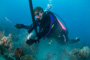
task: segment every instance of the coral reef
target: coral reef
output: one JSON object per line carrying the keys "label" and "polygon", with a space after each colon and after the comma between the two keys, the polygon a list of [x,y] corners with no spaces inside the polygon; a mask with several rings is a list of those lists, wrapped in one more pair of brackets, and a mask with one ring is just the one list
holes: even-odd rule
{"label": "coral reef", "polygon": [[0,52],[2,56],[8,60],[12,59],[11,56],[12,55],[13,57],[12,53],[13,55],[13,47],[12,38],[12,34],[8,34],[10,35],[8,37],[4,36],[1,38],[0,43]]}
{"label": "coral reef", "polygon": [[14,52],[15,54],[15,58],[16,60],[20,60],[20,57],[24,56],[25,54],[23,50],[19,47],[17,48],[16,48]]}
{"label": "coral reef", "polygon": [[78,49],[76,48],[69,52],[69,51],[64,52],[66,56],[67,56],[71,59],[69,60],[89,60],[90,58],[90,48],[88,46],[84,46],[82,49]]}
{"label": "coral reef", "polygon": [[12,39],[9,37],[4,36],[0,41],[0,45],[2,45],[9,50],[11,50],[13,47],[13,45],[11,41]]}
{"label": "coral reef", "polygon": [[79,54],[79,59],[84,59],[85,60],[89,58],[90,56],[90,48],[87,46],[83,47],[80,51],[79,49],[79,53],[78,56]]}

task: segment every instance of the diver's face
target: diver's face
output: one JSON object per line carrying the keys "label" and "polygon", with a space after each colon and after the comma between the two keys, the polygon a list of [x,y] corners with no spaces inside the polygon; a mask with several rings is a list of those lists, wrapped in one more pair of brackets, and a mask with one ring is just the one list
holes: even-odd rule
{"label": "diver's face", "polygon": [[35,16],[36,19],[40,19],[41,21],[43,13],[43,12],[40,13]]}

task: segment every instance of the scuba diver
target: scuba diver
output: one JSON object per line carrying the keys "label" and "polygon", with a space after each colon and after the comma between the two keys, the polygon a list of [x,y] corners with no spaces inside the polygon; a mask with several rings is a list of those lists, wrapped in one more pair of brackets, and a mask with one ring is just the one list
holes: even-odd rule
{"label": "scuba diver", "polygon": [[27,32],[31,33],[35,28],[39,27],[39,31],[36,32],[36,36],[32,37],[34,38],[30,38],[25,42],[29,45],[32,45],[34,43],[39,42],[41,38],[46,38],[44,37],[51,38],[55,38],[58,42],[62,44],[71,43],[75,43],[81,40],[79,38],[70,40],[68,37],[68,31],[64,26],[56,17],[51,11],[46,11],[45,13],[41,7],[36,7],[34,10],[35,22],[33,22],[34,24],[29,25],[31,26],[26,26],[22,24],[16,24],[15,27],[19,29],[24,28],[25,29],[29,29],[29,31]]}

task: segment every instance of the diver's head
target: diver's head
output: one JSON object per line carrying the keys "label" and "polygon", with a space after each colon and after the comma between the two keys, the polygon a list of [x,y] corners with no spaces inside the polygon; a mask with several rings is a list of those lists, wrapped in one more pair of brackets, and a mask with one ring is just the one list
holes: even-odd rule
{"label": "diver's head", "polygon": [[35,18],[42,19],[43,12],[43,8],[39,7],[36,7],[34,10],[34,12]]}

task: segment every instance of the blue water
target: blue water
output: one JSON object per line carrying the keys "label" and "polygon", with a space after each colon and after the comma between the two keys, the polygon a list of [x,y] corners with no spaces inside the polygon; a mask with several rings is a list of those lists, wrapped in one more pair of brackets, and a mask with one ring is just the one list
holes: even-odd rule
{"label": "blue water", "polygon": [[[90,34],[89,36],[90,32],[90,0],[52,0],[52,4],[53,6],[51,10],[52,12],[56,13],[62,17],[66,24],[69,32],[69,36],[71,39],[77,37],[77,35],[80,39],[80,42],[75,45],[79,45],[79,47],[82,47],[84,45],[90,46]],[[17,23],[20,24],[30,25],[32,22],[30,11],[29,4],[28,0],[0,0],[0,23],[0,30],[6,29],[6,33],[11,33],[12,30],[12,32],[15,31],[19,31],[20,33],[20,30],[17,30],[14,26],[14,25],[7,21],[6,21],[5,17],[6,17],[10,20],[15,24]],[[45,60],[46,57],[45,57],[47,54],[48,53],[54,54],[55,52],[55,59],[52,60],[58,60],[60,54],[63,49],[61,49],[60,45],[55,41],[53,40],[51,47],[49,44],[48,46],[48,39],[45,40],[47,41],[43,40],[41,41],[38,47],[38,52],[37,54],[33,54],[37,57],[38,60]],[[35,9],[36,6],[40,6],[44,9],[46,8],[48,3],[49,3],[49,0],[33,0],[33,5]],[[44,44],[42,43],[47,42]],[[3,26],[5,27],[1,27],[1,26]],[[8,32],[7,30],[8,28]]]}

